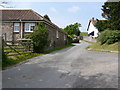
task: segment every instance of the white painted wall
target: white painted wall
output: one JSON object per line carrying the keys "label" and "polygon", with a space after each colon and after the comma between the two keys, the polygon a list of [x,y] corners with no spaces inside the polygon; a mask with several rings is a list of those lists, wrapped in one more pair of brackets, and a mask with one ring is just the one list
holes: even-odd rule
{"label": "white painted wall", "polygon": [[92,23],[91,21],[90,24],[88,31],[88,35],[89,34],[94,31],[94,36],[92,37],[97,37],[98,35],[98,30]]}

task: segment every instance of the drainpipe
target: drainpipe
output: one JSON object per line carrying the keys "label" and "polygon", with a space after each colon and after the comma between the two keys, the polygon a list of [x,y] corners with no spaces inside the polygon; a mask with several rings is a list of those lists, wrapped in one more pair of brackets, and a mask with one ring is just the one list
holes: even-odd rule
{"label": "drainpipe", "polygon": [[20,20],[21,24],[20,22],[20,29],[21,31],[20,36],[21,40],[23,36],[23,27],[21,19]]}

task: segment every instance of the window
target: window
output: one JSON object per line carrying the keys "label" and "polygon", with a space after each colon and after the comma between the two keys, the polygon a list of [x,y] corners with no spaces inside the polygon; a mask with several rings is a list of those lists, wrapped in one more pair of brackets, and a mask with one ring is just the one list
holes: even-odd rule
{"label": "window", "polygon": [[33,32],[34,26],[35,28],[35,23],[25,23],[25,32]]}
{"label": "window", "polygon": [[56,38],[59,38],[59,34],[57,30],[56,33]]}
{"label": "window", "polygon": [[19,32],[20,30],[20,23],[14,23],[14,32]]}
{"label": "window", "polygon": [[66,40],[66,35],[64,35],[64,40]]}

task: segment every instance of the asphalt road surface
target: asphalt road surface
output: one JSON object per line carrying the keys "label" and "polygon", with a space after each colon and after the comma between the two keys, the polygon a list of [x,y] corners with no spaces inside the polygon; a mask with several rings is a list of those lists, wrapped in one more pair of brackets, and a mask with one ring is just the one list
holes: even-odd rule
{"label": "asphalt road surface", "polygon": [[3,88],[117,88],[118,86],[118,54],[108,53],[93,51],[88,51],[84,48],[91,44],[82,41],[80,44],[76,44],[76,46],[71,47],[58,51],[48,54],[41,56],[36,57],[28,60],[28,62],[16,66],[3,71]]}

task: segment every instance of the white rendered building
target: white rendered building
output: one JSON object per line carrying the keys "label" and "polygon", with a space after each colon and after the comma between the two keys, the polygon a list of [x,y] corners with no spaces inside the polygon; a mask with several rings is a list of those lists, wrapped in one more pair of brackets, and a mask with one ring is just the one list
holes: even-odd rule
{"label": "white rendered building", "polygon": [[99,32],[98,33],[98,29],[95,27],[96,19],[95,21],[93,17],[89,22],[87,30],[88,31],[88,35],[93,37],[97,37]]}

